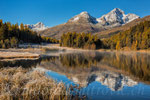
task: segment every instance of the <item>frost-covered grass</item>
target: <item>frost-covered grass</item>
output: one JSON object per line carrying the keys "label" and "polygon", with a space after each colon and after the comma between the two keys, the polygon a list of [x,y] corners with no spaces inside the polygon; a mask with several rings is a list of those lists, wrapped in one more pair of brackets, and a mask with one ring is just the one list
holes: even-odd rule
{"label": "frost-covered grass", "polygon": [[4,68],[0,69],[0,100],[66,100],[70,97],[69,96],[68,92],[66,92],[66,88],[63,83],[57,83],[52,79],[45,76],[45,72],[43,71],[38,70],[34,70],[30,69],[31,70],[26,69],[19,67],[21,68]]}
{"label": "frost-covered grass", "polygon": [[1,51],[0,54],[0,59],[7,59],[20,58],[40,58],[38,57],[41,55],[32,53],[26,52],[14,52],[8,51],[10,52]]}

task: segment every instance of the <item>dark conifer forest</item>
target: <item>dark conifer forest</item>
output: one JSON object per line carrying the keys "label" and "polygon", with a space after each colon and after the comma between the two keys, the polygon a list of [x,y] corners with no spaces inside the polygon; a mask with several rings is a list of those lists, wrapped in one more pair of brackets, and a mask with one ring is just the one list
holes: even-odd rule
{"label": "dark conifer forest", "polygon": [[43,37],[37,34],[37,32],[35,32],[29,29],[26,25],[22,24],[20,24],[20,26],[17,24],[12,24],[9,22],[5,22],[4,24],[2,20],[0,20],[0,48],[11,48],[18,47],[18,44],[21,43],[39,43],[43,42],[48,43],[57,43],[59,42],[55,39],[53,39],[49,37]]}
{"label": "dark conifer forest", "polygon": [[96,35],[93,35],[89,33],[85,34],[86,33],[80,33],[72,32],[74,33],[69,32],[67,33],[62,35],[61,40],[60,46],[61,44],[61,46],[72,47],[77,48],[90,49],[94,49],[92,50],[101,48],[102,44],[101,40],[99,39],[98,38]]}

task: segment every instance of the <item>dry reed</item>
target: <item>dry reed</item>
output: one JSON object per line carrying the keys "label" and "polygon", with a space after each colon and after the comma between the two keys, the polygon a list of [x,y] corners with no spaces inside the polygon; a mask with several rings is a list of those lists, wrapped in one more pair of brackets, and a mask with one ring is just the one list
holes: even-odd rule
{"label": "dry reed", "polygon": [[68,92],[66,92],[66,88],[63,83],[56,83],[53,79],[46,77],[44,71],[34,70],[30,70],[26,69],[19,67],[21,68],[4,68],[0,69],[0,100],[66,100],[70,98]]}

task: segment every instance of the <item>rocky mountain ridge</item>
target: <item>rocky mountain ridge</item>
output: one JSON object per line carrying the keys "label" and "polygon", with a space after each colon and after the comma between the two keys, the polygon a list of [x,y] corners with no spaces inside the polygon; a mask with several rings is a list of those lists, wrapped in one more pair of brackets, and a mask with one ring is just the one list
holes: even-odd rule
{"label": "rocky mountain ridge", "polygon": [[60,38],[63,33],[72,32],[78,32],[83,33],[81,32],[87,33],[91,33],[93,34],[110,29],[114,29],[113,28],[122,26],[136,19],[140,18],[140,17],[134,14],[125,14],[121,9],[117,8],[115,8],[107,14],[102,16],[103,17],[97,18],[96,18],[92,16],[87,12],[82,12],[79,14],[73,17],[66,22],[66,23],[55,26],[44,30],[38,33],[44,36],[54,37],[55,38],[60,39]]}

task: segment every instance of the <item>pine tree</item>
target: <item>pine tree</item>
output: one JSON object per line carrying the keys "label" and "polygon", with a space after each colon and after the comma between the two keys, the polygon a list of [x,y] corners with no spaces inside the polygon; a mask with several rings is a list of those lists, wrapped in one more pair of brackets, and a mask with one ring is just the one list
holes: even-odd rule
{"label": "pine tree", "polygon": [[3,23],[2,19],[0,19],[0,27],[1,27]]}
{"label": "pine tree", "polygon": [[20,25],[20,29],[23,30],[24,30],[24,26],[22,22]]}
{"label": "pine tree", "polygon": [[135,40],[132,45],[132,49],[135,50],[139,49],[138,48],[138,44],[137,39],[135,43]]}
{"label": "pine tree", "polygon": [[0,27],[0,40],[4,40],[5,39],[4,35],[4,31],[3,27]]}
{"label": "pine tree", "polygon": [[116,45],[116,50],[120,50],[121,46],[120,48],[120,41],[118,41]]}

